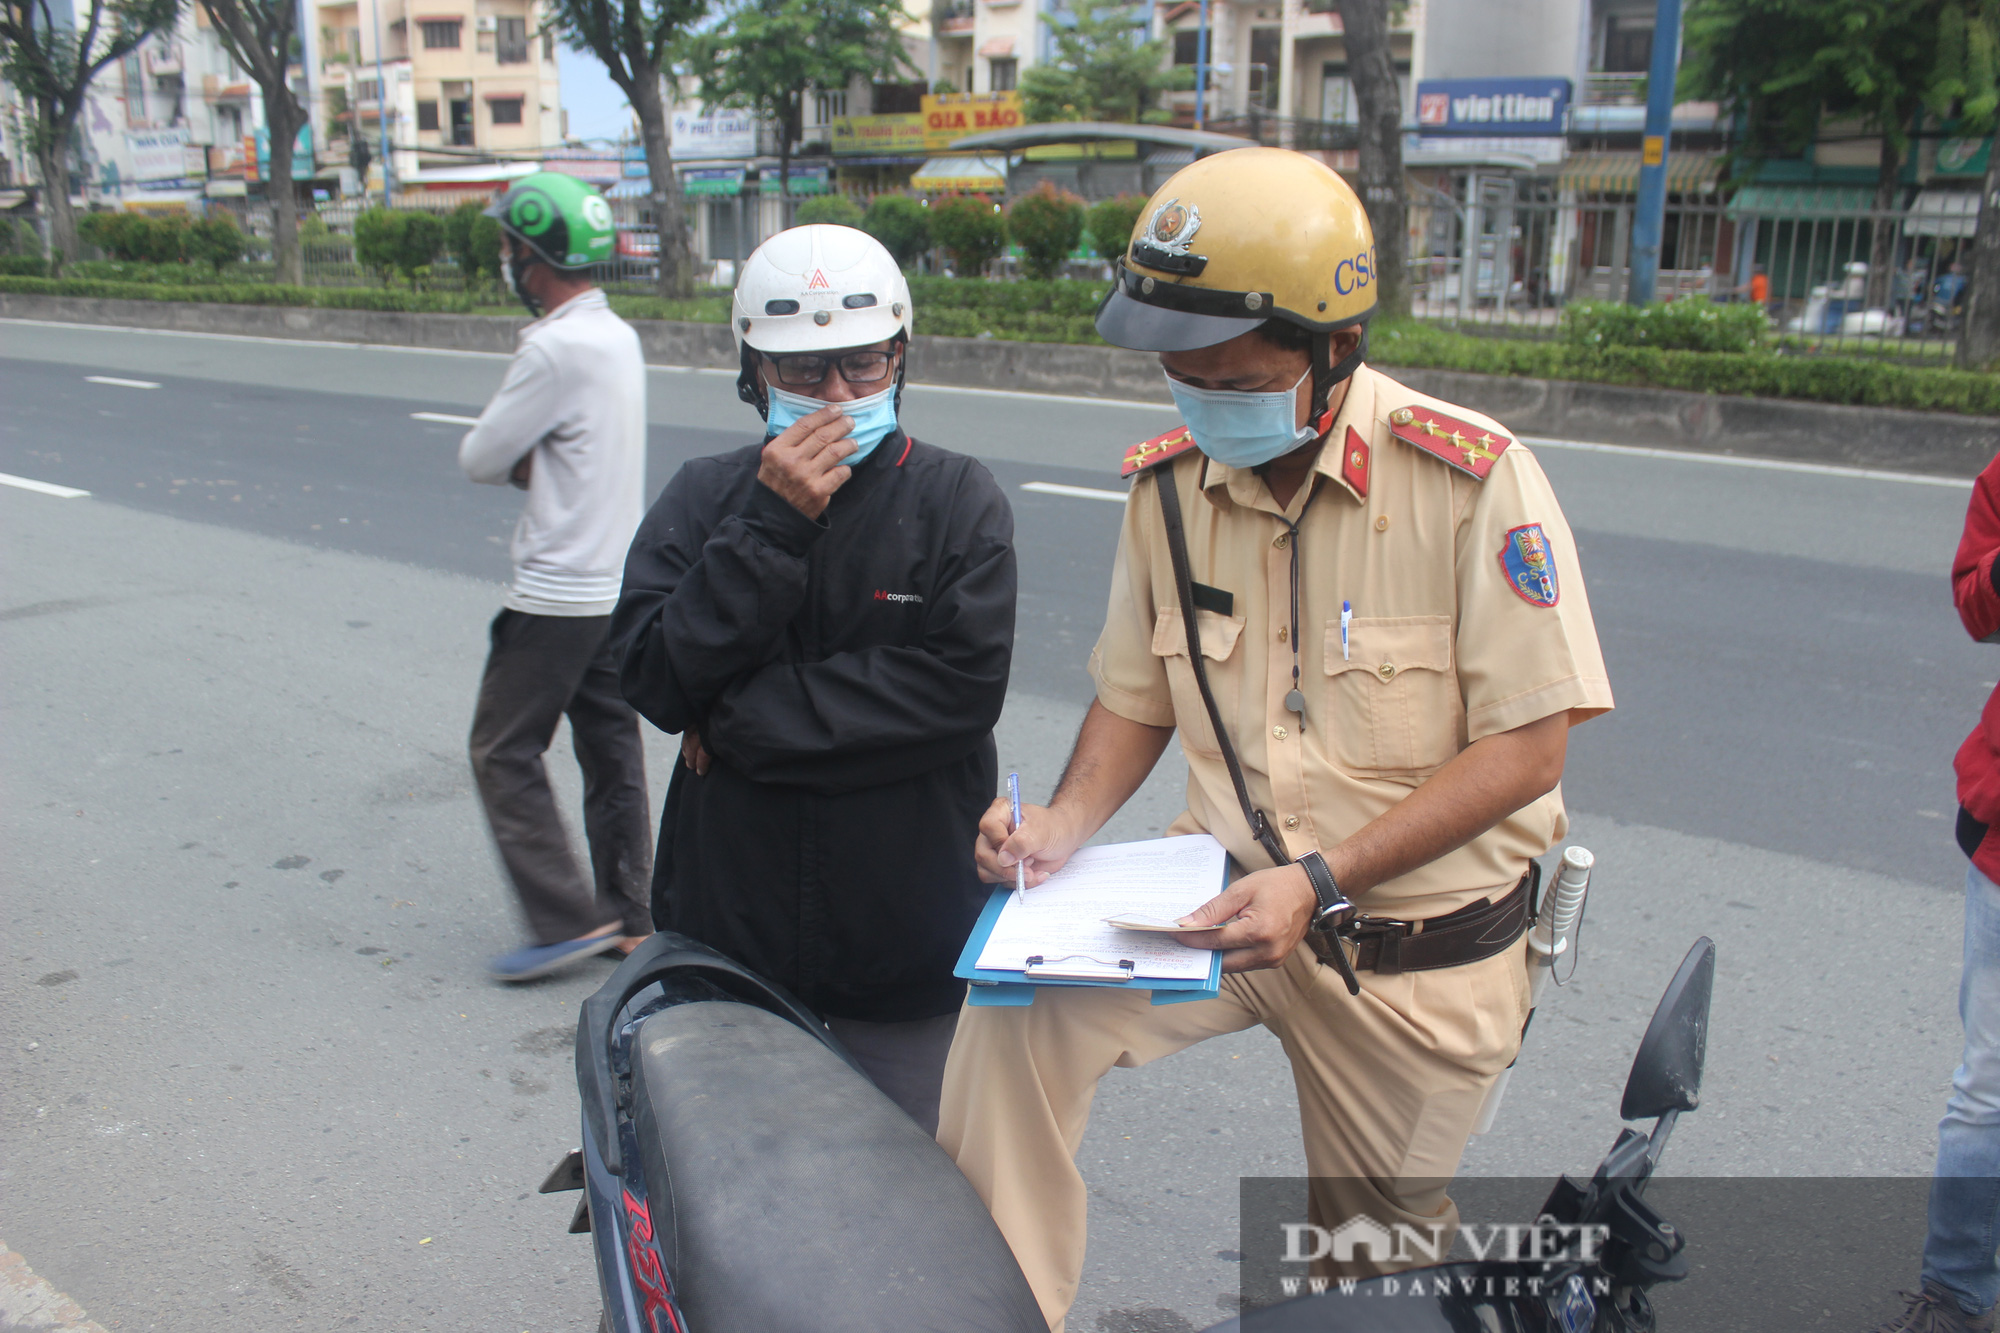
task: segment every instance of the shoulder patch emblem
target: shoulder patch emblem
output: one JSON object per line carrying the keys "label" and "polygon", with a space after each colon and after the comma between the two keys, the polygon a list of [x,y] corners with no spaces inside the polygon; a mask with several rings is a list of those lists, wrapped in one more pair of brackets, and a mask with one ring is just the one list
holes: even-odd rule
{"label": "shoulder patch emblem", "polygon": [[1530,523],[1508,530],[1504,547],[1497,553],[1505,576],[1512,590],[1525,601],[1537,607],[1555,607],[1559,600],[1558,577],[1549,543],[1540,523]]}
{"label": "shoulder patch emblem", "polygon": [[1391,412],[1388,419],[1393,434],[1479,480],[1485,479],[1501,455],[1514,441],[1505,436],[1423,407],[1400,407]]}
{"label": "shoulder patch emblem", "polygon": [[1351,426],[1347,429],[1339,474],[1360,498],[1367,499],[1371,454],[1368,442]]}
{"label": "shoulder patch emblem", "polygon": [[1194,448],[1192,436],[1184,425],[1129,448],[1124,455],[1120,475],[1124,479]]}

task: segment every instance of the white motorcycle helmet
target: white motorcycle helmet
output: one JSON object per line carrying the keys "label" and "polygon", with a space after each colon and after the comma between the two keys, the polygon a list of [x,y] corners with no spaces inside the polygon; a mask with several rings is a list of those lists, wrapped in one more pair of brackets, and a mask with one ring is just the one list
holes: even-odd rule
{"label": "white motorcycle helmet", "polygon": [[[758,370],[758,351],[775,355],[852,348],[888,340],[907,343],[912,327],[912,303],[906,279],[887,249],[863,231],[835,224],[811,224],[782,231],[761,244],[745,263],[733,295],[731,328],[740,356],[739,396],[764,414],[769,411]],[[899,363],[896,379],[898,401],[903,381],[903,365]]]}

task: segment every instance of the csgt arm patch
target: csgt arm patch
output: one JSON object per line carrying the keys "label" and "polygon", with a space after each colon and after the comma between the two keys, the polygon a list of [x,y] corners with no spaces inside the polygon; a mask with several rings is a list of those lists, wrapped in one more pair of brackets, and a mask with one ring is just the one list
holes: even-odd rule
{"label": "csgt arm patch", "polygon": [[1555,607],[1559,599],[1558,577],[1548,539],[1540,523],[1530,523],[1511,529],[1506,535],[1506,543],[1498,555],[1510,587],[1525,601],[1539,607]]}

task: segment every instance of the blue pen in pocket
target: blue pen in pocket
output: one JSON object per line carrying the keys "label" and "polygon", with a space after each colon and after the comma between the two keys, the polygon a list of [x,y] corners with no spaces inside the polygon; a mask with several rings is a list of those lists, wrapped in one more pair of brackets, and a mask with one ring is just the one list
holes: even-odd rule
{"label": "blue pen in pocket", "polygon": [[[1017,772],[1010,773],[1008,781],[1014,829],[1018,829],[1022,821],[1022,811],[1019,776]],[[1016,871],[1016,891],[1025,894],[1025,862],[1017,862]]]}

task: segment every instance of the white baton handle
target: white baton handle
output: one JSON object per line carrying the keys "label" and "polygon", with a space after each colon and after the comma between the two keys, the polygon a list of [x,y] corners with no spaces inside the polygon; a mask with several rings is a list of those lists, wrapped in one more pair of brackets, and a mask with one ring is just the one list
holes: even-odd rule
{"label": "white baton handle", "polygon": [[[1528,933],[1528,961],[1531,1023],[1558,958],[1571,951],[1588,890],[1594,857],[1587,849],[1574,845],[1564,851],[1555,882],[1545,894],[1536,918]],[[1472,1132],[1479,1135],[1491,1131],[1513,1071],[1512,1063],[1497,1076],[1484,1101]]]}

